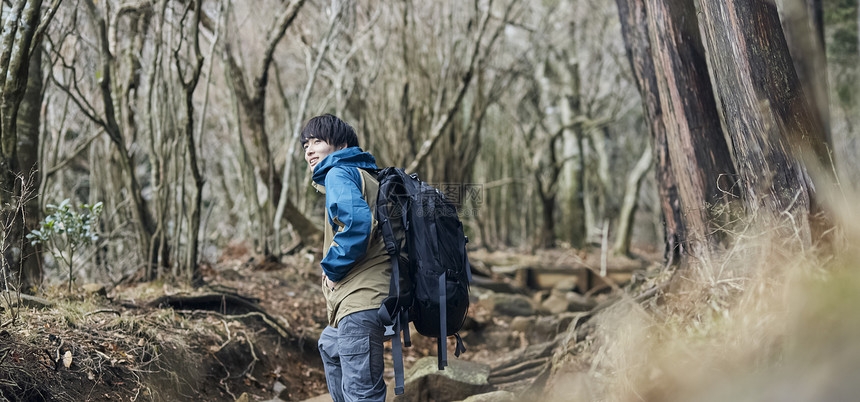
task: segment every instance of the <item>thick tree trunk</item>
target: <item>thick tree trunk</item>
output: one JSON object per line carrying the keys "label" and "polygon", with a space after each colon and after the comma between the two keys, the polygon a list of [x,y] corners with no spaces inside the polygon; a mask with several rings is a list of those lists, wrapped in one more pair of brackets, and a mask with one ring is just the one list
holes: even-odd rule
{"label": "thick tree trunk", "polygon": [[[30,60],[27,88],[19,108],[17,117],[17,151],[18,165],[26,186],[21,192],[23,199],[23,236],[38,227],[41,217],[39,188],[41,180],[39,154],[39,138],[42,97],[42,51],[40,46],[35,48]],[[21,275],[23,288],[27,289],[40,285],[42,276],[40,247],[33,246],[28,242],[24,240],[21,265]]]}
{"label": "thick tree trunk", "polygon": [[[30,1],[19,0],[7,11],[0,40],[0,221],[4,233],[0,234],[2,241],[0,245],[0,271],[14,272],[14,281],[21,279],[20,285],[25,288],[38,283],[38,272],[33,272],[33,268],[27,260],[32,260],[33,251],[25,245],[26,197],[33,195],[30,191],[38,191],[38,186],[32,187],[29,179],[22,171],[18,155],[19,151],[18,146],[22,135],[30,139],[31,132],[19,133],[18,120],[21,104],[26,103],[25,108],[30,106],[29,101],[33,99],[26,96],[30,83],[28,79],[31,59],[30,50],[34,42],[38,45],[38,37],[34,39],[40,17],[41,1],[37,0]],[[35,107],[38,113],[39,107],[37,99]],[[29,163],[29,155],[24,159]],[[38,136],[38,123],[35,136]]]}
{"label": "thick tree trunk", "polygon": [[684,251],[686,232],[681,216],[681,209],[675,177],[673,173],[659,93],[655,68],[651,52],[651,43],[648,31],[648,17],[644,0],[616,0],[619,11],[622,31],[629,59],[638,89],[642,98],[646,117],[654,143],[653,148],[655,164],[655,173],[664,221],[665,259],[667,263],[677,262]]}
{"label": "thick tree trunk", "polygon": [[805,164],[810,164],[824,172],[829,171],[829,154],[825,133],[810,107],[794,69],[787,44],[782,32],[776,7],[772,1],[754,0],[724,0],[720,1],[696,0],[700,9],[699,22],[715,84],[734,152],[735,163],[748,212],[753,216],[785,217],[787,213],[798,226],[801,242],[808,244],[818,231],[811,233],[809,215],[818,212],[814,202],[814,188]]}
{"label": "thick tree trunk", "polygon": [[[564,227],[570,236],[571,246],[578,249],[584,248],[587,238],[587,231],[585,226],[583,184],[585,166],[584,149],[584,131],[581,125],[574,125],[575,119],[583,114],[582,107],[582,82],[579,62],[572,62],[566,58],[558,69],[561,73],[563,89],[562,94],[562,99],[559,103],[562,127],[565,133],[570,133],[574,137],[578,154],[578,162],[576,166],[574,175],[575,179],[570,189],[571,193],[569,216],[569,226]],[[560,161],[559,174],[565,166],[566,161]],[[561,139],[564,144],[564,132]]]}
{"label": "thick tree trunk", "polygon": [[548,166],[544,169],[548,171],[548,176],[543,176],[541,171],[535,171],[535,184],[541,204],[542,210],[542,226],[538,235],[536,246],[543,248],[554,248],[556,244],[555,225],[556,227],[555,212],[559,185],[558,182],[564,162],[558,160],[556,148],[556,144],[561,138],[563,130],[561,130],[549,139],[546,150],[549,159]]}
{"label": "thick tree trunk", "polygon": [[15,192],[16,176],[20,171],[17,165],[17,112],[27,87],[30,57],[29,52],[40,14],[41,1],[31,1],[19,0],[7,11],[0,42],[0,207],[5,215],[13,212],[8,208],[14,208],[15,197],[20,195]]}
{"label": "thick tree trunk", "polygon": [[571,246],[578,249],[584,248],[587,240],[587,230],[586,226],[584,185],[585,175],[585,167],[584,144],[582,131],[578,130],[574,132],[577,146],[578,156],[574,172],[575,182],[573,186],[570,204],[570,216]]}
{"label": "thick tree trunk", "polygon": [[[279,15],[273,29],[267,36],[268,40],[261,65],[261,69],[254,80],[254,86],[250,88],[246,85],[244,73],[237,62],[230,48],[229,43],[225,43],[224,57],[230,72],[228,76],[231,81],[231,87],[245,116],[245,123],[254,140],[255,149],[254,157],[262,179],[266,185],[269,196],[269,200],[264,207],[253,206],[260,209],[260,225],[265,229],[261,240],[265,255],[269,254],[268,237],[272,234],[273,226],[271,217],[274,213],[274,206],[278,204],[282,185],[275,167],[269,144],[268,135],[265,130],[265,102],[269,71],[273,58],[274,49],[284,36],[287,29],[294,21],[305,0],[294,0]],[[287,198],[284,217],[294,228],[304,244],[317,244],[322,241],[322,232],[301,213],[291,200]]]}
{"label": "thick tree trunk", "polygon": [[706,252],[713,242],[713,209],[727,205],[731,198],[735,174],[728,147],[724,138],[696,22],[696,11],[692,0],[646,0],[653,57],[667,137],[672,166],[678,186],[682,218],[688,231],[685,240],[693,253]]}
{"label": "thick tree trunk", "polygon": [[782,6],[783,30],[792,58],[799,81],[803,86],[803,90],[812,106],[813,116],[822,127],[828,142],[830,137],[829,110],[829,102],[827,86],[828,79],[827,66],[824,49],[823,17],[821,0],[780,0]]}
{"label": "thick tree trunk", "polygon": [[173,55],[177,70],[182,81],[184,91],[186,120],[184,129],[189,159],[189,165],[194,182],[194,189],[189,220],[187,247],[188,247],[185,264],[187,276],[195,285],[203,279],[197,262],[198,258],[198,247],[201,217],[202,193],[205,181],[200,170],[197,155],[197,148],[194,133],[194,117],[193,95],[199,81],[203,64],[203,56],[200,49],[199,38],[199,30],[202,2],[195,0],[193,23],[191,30],[191,36],[195,57],[194,63],[188,81],[183,78],[182,68],[178,51]]}
{"label": "thick tree trunk", "polygon": [[[543,225],[541,227],[537,247],[542,248],[551,248],[555,246],[555,225],[554,212],[556,204],[556,200],[555,193],[547,194],[540,192],[541,196],[540,197],[541,201]],[[537,187],[541,187],[539,183]]]}
{"label": "thick tree trunk", "polygon": [[135,163],[129,152],[121,127],[119,126],[112,89],[113,78],[116,68],[114,57],[110,50],[107,25],[102,13],[93,0],[86,0],[85,5],[93,22],[93,27],[96,32],[99,52],[99,62],[102,74],[99,84],[101,99],[104,110],[104,120],[98,121],[116,148],[122,170],[124,174],[128,191],[131,198],[133,214],[137,222],[137,229],[141,253],[149,259],[150,264],[145,271],[148,279],[154,279],[152,268],[157,264],[157,256],[161,253],[163,266],[167,266],[169,259],[169,252],[165,238],[165,234],[156,232],[156,223],[147,202],[143,197],[142,188],[135,172]]}

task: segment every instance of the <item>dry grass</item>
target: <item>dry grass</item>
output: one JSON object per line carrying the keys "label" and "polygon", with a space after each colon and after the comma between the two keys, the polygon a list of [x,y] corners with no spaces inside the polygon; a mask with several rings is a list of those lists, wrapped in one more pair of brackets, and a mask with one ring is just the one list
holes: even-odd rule
{"label": "dry grass", "polygon": [[[248,314],[181,309],[153,307],[148,302],[166,294],[194,294],[202,291],[158,281],[120,286],[111,290],[106,297],[81,293],[69,294],[64,286],[44,286],[42,295],[54,304],[42,309],[22,307],[19,321],[0,329],[0,400],[54,400],[67,401],[90,400],[234,400],[244,392],[261,397],[272,397],[274,382],[286,387],[283,400],[301,399],[324,392],[325,384],[314,342],[303,342],[308,325],[318,320],[311,312],[325,313],[321,301],[308,296],[318,292],[316,281],[307,283],[302,273],[291,267],[277,271],[259,272],[241,266],[241,271],[226,269],[212,274],[210,293],[223,288],[263,299],[267,310],[287,314],[284,319],[296,333],[280,333],[258,317]],[[73,362],[66,368],[62,359],[68,352]]]}
{"label": "dry grass", "polygon": [[845,219],[838,237],[843,240],[828,252],[801,247],[788,220],[781,225],[746,225],[731,235],[735,243],[718,255],[695,261],[676,274],[672,287],[661,298],[642,305],[629,298],[600,313],[589,322],[589,336],[579,340],[576,351],[560,358],[546,395],[552,400],[599,401],[799,401],[854,400],[860,391],[857,375],[860,370],[860,317],[856,310],[860,303],[860,252],[852,245],[860,244],[860,222]]}

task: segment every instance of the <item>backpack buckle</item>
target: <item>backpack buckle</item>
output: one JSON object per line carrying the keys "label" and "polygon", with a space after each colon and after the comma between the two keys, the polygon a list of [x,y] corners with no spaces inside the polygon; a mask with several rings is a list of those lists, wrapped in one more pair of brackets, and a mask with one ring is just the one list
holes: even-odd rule
{"label": "backpack buckle", "polygon": [[391,325],[384,325],[385,331],[383,335],[384,336],[394,336],[395,334],[394,329],[393,331],[394,326],[393,324]]}

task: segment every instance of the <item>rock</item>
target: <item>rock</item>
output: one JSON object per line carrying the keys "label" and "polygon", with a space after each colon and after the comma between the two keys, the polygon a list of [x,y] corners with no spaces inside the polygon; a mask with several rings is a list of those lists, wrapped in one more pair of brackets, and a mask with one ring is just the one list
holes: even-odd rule
{"label": "rock", "polygon": [[550,292],[546,290],[541,290],[535,292],[532,297],[532,301],[537,305],[539,305],[550,296]]}
{"label": "rock", "polygon": [[575,292],[568,292],[565,296],[568,302],[569,302],[568,311],[576,312],[581,311],[589,311],[593,309],[597,305],[597,301],[592,298],[587,297]]}
{"label": "rock", "polygon": [[492,290],[485,289],[481,287],[475,286],[472,284],[470,284],[470,303],[474,303],[480,300],[485,299],[491,294],[494,293]]}
{"label": "rock", "polygon": [[525,332],[534,325],[535,321],[535,317],[528,317],[520,316],[516,317],[512,320],[510,328],[516,331]]}
{"label": "rock", "polygon": [[523,295],[511,294],[493,294],[487,298],[488,305],[489,309],[495,313],[510,316],[529,316],[534,314],[535,310],[529,298]]}
{"label": "rock", "polygon": [[508,327],[497,326],[491,330],[485,330],[482,337],[482,346],[486,347],[489,350],[493,350],[499,352],[515,349],[520,347],[520,336],[518,335]]}
{"label": "rock", "polygon": [[576,319],[583,316],[588,313],[578,312],[569,312],[561,314],[557,317],[558,321],[558,332],[556,335],[559,333],[568,331],[571,323]]}
{"label": "rock", "polygon": [[[28,295],[23,293],[17,294],[5,292],[0,292],[0,307],[19,307],[18,301],[19,297],[21,302],[20,307],[42,309],[54,307],[55,303],[47,299],[40,297]],[[6,301],[10,301],[12,302],[11,306],[6,306]]]}
{"label": "rock", "polygon": [[560,322],[558,316],[544,316],[537,319],[530,329],[531,330],[527,333],[530,343],[546,342],[553,339],[558,334]]}
{"label": "rock", "polygon": [[460,402],[512,402],[516,400],[515,396],[516,395],[508,391],[493,391],[495,392],[490,392],[471,396]]}
{"label": "rock", "polygon": [[461,331],[479,330],[486,326],[487,323],[482,321],[477,320],[473,317],[467,315],[461,328]]}
{"label": "rock", "polygon": [[551,314],[559,314],[568,311],[569,303],[568,299],[563,295],[559,295],[557,291],[553,291],[550,295],[541,305],[541,309]]}
{"label": "rock", "polygon": [[[393,399],[400,401],[435,401],[446,400],[451,401],[462,400],[471,396],[491,391],[493,388],[488,382],[490,367],[483,364],[455,359],[448,359],[449,366],[442,370],[438,370],[437,356],[429,356],[416,361],[405,374],[405,393]],[[394,390],[390,387],[389,394],[394,395]]]}
{"label": "rock", "polygon": [[[330,394],[326,393],[309,399],[304,400],[303,402],[331,402],[332,398]],[[389,393],[393,394],[393,390],[389,390]]]}
{"label": "rock", "polygon": [[85,294],[90,295],[102,296],[103,297],[107,295],[106,289],[103,284],[93,283],[87,283],[81,287]]}
{"label": "rock", "polygon": [[494,292],[503,293],[518,293],[522,292],[522,287],[517,287],[509,283],[475,276],[471,284],[473,290],[476,288],[489,290]]}
{"label": "rock", "polygon": [[573,291],[577,287],[578,283],[578,277],[571,277],[562,280],[558,282],[553,288],[565,292]]}
{"label": "rock", "polygon": [[589,311],[594,308],[597,304],[596,300],[571,291],[565,291],[558,288],[552,290],[549,297],[540,304],[540,311],[555,315],[567,312],[574,312]]}
{"label": "rock", "polygon": [[218,271],[218,274],[222,280],[231,281],[236,281],[243,280],[244,276],[237,270],[228,268],[223,270]]}

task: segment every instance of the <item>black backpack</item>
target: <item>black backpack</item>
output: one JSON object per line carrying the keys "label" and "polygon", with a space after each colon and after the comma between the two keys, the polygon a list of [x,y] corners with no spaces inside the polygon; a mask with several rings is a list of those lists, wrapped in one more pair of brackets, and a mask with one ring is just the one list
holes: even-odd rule
{"label": "black backpack", "polygon": [[[412,321],[419,334],[436,339],[440,371],[447,365],[447,336],[456,336],[455,357],[466,350],[458,333],[464,322],[469,308],[469,287],[471,272],[465,246],[468,241],[465,235],[455,207],[439,190],[419,180],[416,175],[407,175],[402,169],[390,167],[378,172],[379,189],[377,201],[376,216],[392,265],[390,293],[379,310],[379,316],[386,329],[385,336],[392,336],[392,349],[395,373],[395,394],[402,394],[404,389],[402,345],[411,346],[408,323]],[[403,333],[403,344],[399,337]]]}

